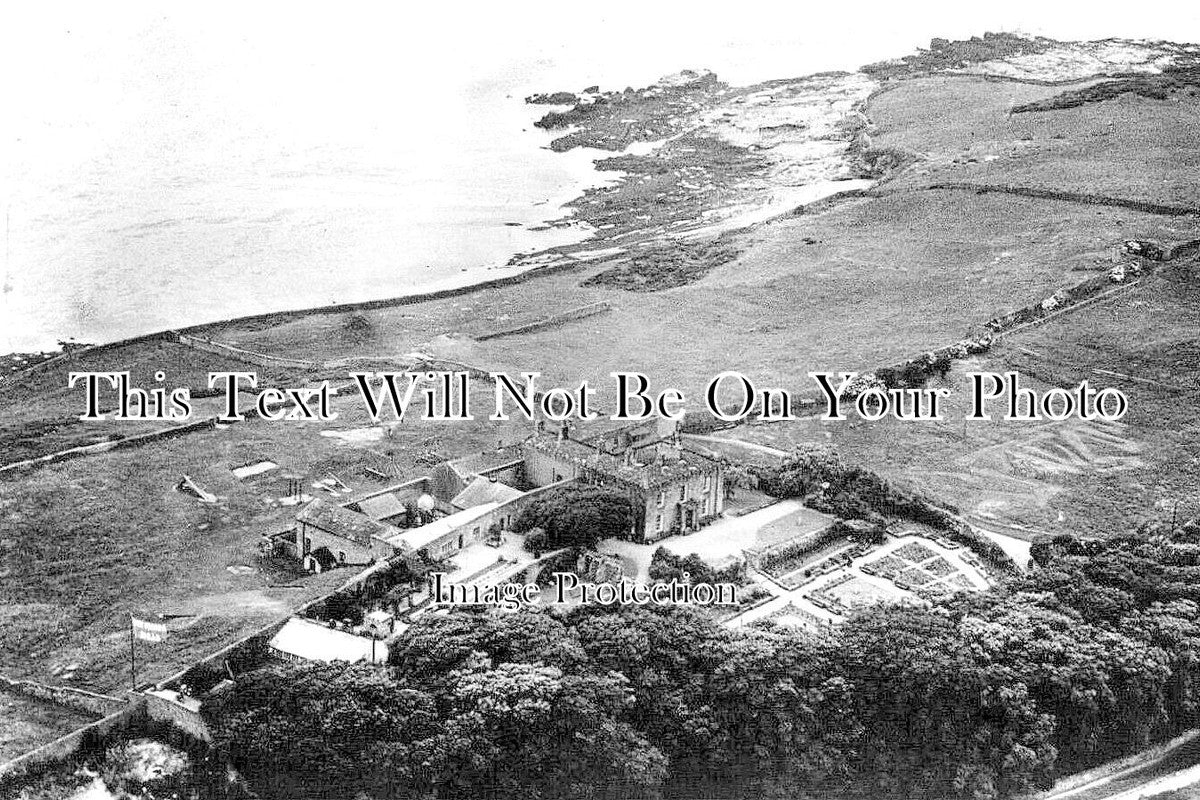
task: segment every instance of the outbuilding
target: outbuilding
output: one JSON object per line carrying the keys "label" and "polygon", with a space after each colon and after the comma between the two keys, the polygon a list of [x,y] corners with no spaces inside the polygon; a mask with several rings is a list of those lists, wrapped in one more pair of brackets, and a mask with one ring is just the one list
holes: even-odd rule
{"label": "outbuilding", "polygon": [[272,656],[285,660],[295,662],[311,661],[329,663],[337,661],[349,663],[386,663],[388,655],[387,645],[373,637],[358,636],[352,633],[298,617],[292,617],[269,642],[268,649]]}

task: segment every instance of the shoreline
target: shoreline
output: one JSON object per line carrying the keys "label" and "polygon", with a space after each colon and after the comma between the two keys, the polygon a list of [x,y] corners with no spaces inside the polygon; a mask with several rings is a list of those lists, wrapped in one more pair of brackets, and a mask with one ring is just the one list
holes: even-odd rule
{"label": "shoreline", "polygon": [[[438,289],[378,299],[288,309],[226,318],[179,327],[162,329],[110,341],[84,345],[72,349],[71,356],[118,349],[125,346],[172,337],[180,334],[193,335],[231,325],[284,323],[309,317],[390,308],[471,295],[477,292],[512,286],[537,278],[555,275],[626,257],[629,249],[640,241],[654,239],[655,231],[643,231],[638,233],[620,235],[620,244],[607,243],[594,232],[592,238],[574,244],[560,245],[535,253],[514,255],[513,259],[531,260],[553,258],[550,263],[533,264],[509,275]],[[712,234],[752,230],[775,220],[803,213],[810,207],[822,212],[842,197],[860,196],[881,182],[873,180],[867,189],[857,186],[847,191],[841,184],[860,184],[862,179],[817,181],[804,188],[821,187],[800,205],[771,204],[761,207],[758,214],[738,215],[725,222],[740,223],[726,227],[718,223],[672,234],[681,238],[690,238]],[[0,359],[36,354],[49,355],[42,360],[0,377],[0,390],[12,380],[60,362],[68,354],[60,350],[2,353]],[[594,258],[579,258],[576,253],[599,254]],[[754,216],[747,222],[743,221],[745,216]],[[769,216],[760,214],[769,209]]]}
{"label": "shoreline", "polygon": [[[819,201],[835,191],[823,186],[808,202],[785,202],[779,195],[805,194],[807,185],[750,186],[765,167],[789,162],[756,152],[754,147],[729,143],[715,121],[706,116],[736,98],[817,81],[816,95],[824,92],[823,73],[732,88],[718,82],[712,73],[696,73],[693,80],[673,85],[669,76],[642,89],[596,93],[597,101],[624,109],[618,116],[640,119],[641,126],[618,125],[626,135],[595,144],[585,137],[608,126],[590,121],[545,130],[550,139],[539,148],[551,152],[575,178],[574,186],[532,204],[557,213],[526,229],[533,232],[579,228],[581,239],[532,250],[517,250],[435,280],[411,293],[215,317],[177,327],[166,321],[166,327],[98,341],[83,334],[79,337],[93,342],[74,351],[87,352],[160,337],[173,331],[194,332],[239,323],[253,324],[292,320],[306,316],[393,307],[456,296],[503,286],[574,267],[573,254],[619,247],[627,253],[643,241],[707,235],[715,231],[741,229],[797,210],[793,207]],[[723,148],[713,156],[700,157],[716,197],[681,179],[678,151],[665,156],[663,150],[698,133]],[[683,219],[659,205],[646,209],[646,165],[673,173],[674,180],[652,190],[688,201]],[[825,185],[832,179],[858,177],[848,173],[854,154],[848,150],[798,163],[823,165],[810,184]],[[0,354],[25,357],[50,355],[32,366],[48,361],[63,352],[42,342],[42,351],[31,347]],[[647,140],[638,130],[642,126],[668,126],[670,135]],[[540,107],[553,116],[564,106],[527,103],[526,108]],[[727,167],[719,162],[728,153],[738,153],[739,162]],[[0,376],[0,383],[24,373],[24,368]],[[565,138],[579,141],[569,147],[555,146]],[[624,221],[614,223],[611,210],[615,207]],[[46,339],[61,339],[62,334],[49,333]],[[830,119],[841,116],[830,110]],[[470,226],[462,234],[471,236]]]}
{"label": "shoreline", "polygon": [[[586,262],[573,262],[535,266],[509,276],[432,291],[380,299],[276,311],[228,318],[176,328],[168,328],[110,341],[86,345],[73,350],[72,355],[103,352],[130,345],[172,337],[179,334],[194,334],[227,325],[284,322],[306,317],[394,307],[467,295],[476,291],[514,285],[538,275],[554,274],[574,268]],[[53,364],[66,357],[67,353],[60,351],[40,351],[41,354],[52,353],[48,358],[25,367],[6,376],[0,375],[0,381],[21,376]],[[26,353],[0,353],[0,358],[27,355]]]}
{"label": "shoreline", "polygon": [[[1006,574],[1028,566],[1030,540],[1072,534],[1035,553],[1048,569],[1056,559],[1141,557],[1152,580],[1156,568],[1129,531],[1173,543],[1178,519],[1200,513],[1188,499],[1197,478],[1184,394],[1200,389],[1200,357],[1191,338],[1200,273],[1200,213],[1193,174],[1160,184],[1147,162],[1200,129],[1200,92],[1155,106],[1146,97],[1083,112],[1065,109],[1039,134],[1034,115],[1005,115],[1005,105],[1051,97],[1056,90],[1004,85],[947,72],[929,79],[884,81],[828,139],[802,127],[794,81],[751,98],[734,89],[695,118],[659,114],[656,120],[690,128],[641,152],[625,147],[611,188],[592,190],[561,222],[587,238],[524,251],[409,294],[251,313],[87,345],[66,342],[64,353],[0,378],[1,438],[13,462],[0,468],[13,558],[13,634],[6,672],[116,694],[123,674],[126,611],[172,612],[172,642],[142,659],[143,678],[175,704],[209,703],[208,678],[233,678],[233,692],[256,663],[227,658],[244,642],[261,644],[292,614],[330,622],[382,595],[412,632],[393,626],[389,652],[423,647],[423,574],[396,575],[409,589],[361,583],[378,569],[307,576],[260,547],[295,527],[300,504],[316,499],[366,514],[365,500],[457,472],[466,486],[480,476],[524,489],[537,485],[512,459],[513,444],[547,429],[533,420],[411,414],[384,421],[349,397],[300,425],[271,425],[278,415],[247,413],[247,423],[168,427],[157,419],[80,424],[78,393],[65,388],[68,371],[124,370],[133,386],[203,388],[214,370],[253,370],[272,392],[327,383],[336,397],[347,371],[464,371],[470,378],[535,370],[547,388],[636,368],[654,389],[676,387],[690,422],[673,443],[727,464],[727,517],[707,534],[674,529],[660,583],[685,568],[701,586],[719,586],[733,556],[756,554],[728,539],[779,545],[771,575],[753,559],[738,581],[748,615],[711,614],[718,628],[760,622],[779,642],[860,633],[869,648],[879,637],[857,623],[836,627],[859,604],[886,624],[929,609],[880,608],[918,596],[936,609],[960,589],[1003,604]],[[966,419],[974,398],[957,380],[965,374],[1007,374],[1038,395],[1090,381],[1122,391],[1135,411],[1123,421]],[[1124,736],[1092,784],[1071,783],[1095,757],[1052,748],[1039,781],[1064,776],[1043,800],[1111,781],[1111,788],[1197,780],[1196,752],[1187,748],[1159,763],[1153,742],[1174,732],[1164,727],[1136,741]],[[830,424],[801,376],[857,367],[860,380],[842,398],[847,403],[863,389],[946,400],[943,423],[911,426],[903,415]],[[526,605],[524,598],[471,594],[472,580],[512,561],[510,518],[444,557],[441,576],[460,575],[452,605]],[[868,566],[842,542],[805,549],[808,520],[746,517],[771,497],[823,512],[814,529],[845,517],[850,539],[931,539],[876,553]],[[694,402],[722,369],[767,388],[750,414],[737,421]],[[1083,645],[1133,631],[1117,644],[1135,655],[1153,644],[1154,630],[1128,623],[1145,610],[1132,608],[1080,628]],[[514,584],[536,592],[536,573],[554,555],[591,587],[606,586],[609,564],[540,552]],[[628,575],[645,578],[654,547],[609,541],[596,547]],[[612,394],[596,383],[596,426],[635,457],[639,441],[611,425]],[[828,124],[834,104],[814,91],[801,95],[816,125]],[[584,416],[558,434],[605,450]],[[222,393],[196,393],[198,417],[216,421]],[[1094,139],[1094,118],[1110,111],[1117,123],[1111,142]],[[1098,177],[1094,161],[1113,149],[1123,156]],[[470,408],[467,384],[438,391]],[[1119,658],[1097,666],[1100,681],[1120,672]],[[306,305],[301,297],[278,292],[259,300]],[[1162,143],[1163,120],[1180,120],[1178,135]],[[468,223],[440,229],[467,238],[481,227]],[[821,158],[809,158],[808,140],[824,142]],[[1175,705],[1145,715],[1174,720]],[[1162,562],[1179,559],[1166,543]]]}
{"label": "shoreline", "polygon": [[[689,84],[655,83],[638,90],[597,92],[594,98],[610,103],[631,103],[630,108],[612,112],[619,118],[626,114],[663,129],[651,137],[624,125],[623,134],[614,136],[605,120],[589,120],[584,126],[546,127],[553,138],[543,147],[567,159],[590,159],[593,181],[534,204],[556,207],[561,213],[533,230],[582,225],[591,229],[587,238],[538,250],[513,252],[506,262],[464,269],[411,293],[355,301],[286,308],[212,319],[66,348],[73,353],[104,351],[180,333],[197,333],[239,324],[268,324],[324,315],[388,308],[468,295],[627,256],[647,242],[692,239],[728,232],[749,231],[782,217],[827,209],[842,196],[866,196],[906,171],[903,167],[871,176],[857,171],[862,149],[853,131],[846,137],[847,148],[827,161],[842,164],[842,175],[815,176],[803,185],[773,185],[776,168],[789,165],[788,159],[770,160],[770,147],[729,145],[723,138],[713,110],[739,106],[755,95],[815,83],[835,95],[841,87],[820,82],[838,79],[868,79],[876,83],[851,109],[854,113],[907,79],[935,75],[991,81],[1069,85],[1110,77],[1105,71],[1044,81],[983,70],[964,72],[959,64],[941,62],[928,52],[895,61],[864,65],[854,72],[818,73],[736,87],[721,84],[712,73],[696,73]],[[673,170],[676,155],[666,151],[683,141],[685,151],[693,153],[697,132],[742,154],[746,161],[724,173],[709,170],[710,185],[703,188],[665,184],[652,187],[663,197],[683,202],[695,216],[682,220],[664,216],[644,216],[654,199],[643,196],[648,173]],[[10,362],[42,358],[0,376],[0,385],[68,355],[62,348],[13,350],[0,354]],[[672,103],[707,98],[712,101],[693,116],[679,115]],[[568,106],[536,103],[557,117],[571,117]],[[993,55],[1002,62],[1013,42],[1002,41]],[[778,195],[804,195],[817,186],[818,190],[794,205]],[[1035,52],[1048,46],[1049,40],[1021,40]],[[611,206],[617,206],[626,223],[613,225]],[[607,137],[608,147],[591,146],[587,137]],[[576,256],[588,253],[604,254],[591,261]],[[489,270],[507,273],[496,277],[483,277]],[[578,143],[555,148],[564,139]],[[716,201],[707,193],[715,189],[720,196]],[[793,162],[807,166],[822,160]]]}

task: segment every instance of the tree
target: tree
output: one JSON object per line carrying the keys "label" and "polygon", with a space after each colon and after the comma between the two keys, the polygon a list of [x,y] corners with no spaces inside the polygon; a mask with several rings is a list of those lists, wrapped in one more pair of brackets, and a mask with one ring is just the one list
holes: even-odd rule
{"label": "tree", "polygon": [[[375,749],[388,743],[408,753],[416,743],[442,734],[442,726],[433,697],[404,685],[385,672],[372,667],[308,663],[265,668],[240,677],[234,691],[204,705],[217,745],[248,778],[254,790],[264,798],[345,798],[361,791],[383,797],[391,794],[379,794],[381,774],[364,766]],[[409,796],[415,785],[410,781],[399,796]],[[407,777],[415,780],[416,769]]]}
{"label": "tree", "polygon": [[668,582],[675,580],[682,582],[714,584],[724,582],[742,584],[745,576],[745,566],[743,562],[736,563],[719,570],[714,569],[697,554],[693,553],[685,557],[676,555],[664,547],[658,547],[653,555],[649,568],[649,575],[652,580],[659,582]]}
{"label": "tree", "polygon": [[571,630],[545,610],[524,608],[512,614],[488,613],[465,613],[442,616],[427,615],[418,619],[403,639],[396,642],[389,654],[389,662],[416,685],[424,687],[444,687],[447,673],[462,667],[477,652],[496,662],[538,662],[573,671],[585,662],[588,656]]}
{"label": "tree", "polygon": [[986,607],[962,618],[961,629],[972,646],[986,661],[1002,664],[1020,679],[1039,709],[1054,719],[1052,742],[1058,753],[1057,768],[1066,771],[1082,769],[1146,746],[1166,717],[1165,691],[1170,672],[1167,656],[1160,648],[1116,630],[1090,624],[1050,593],[1015,593],[1002,598],[984,598]]}
{"label": "tree", "polygon": [[447,730],[455,739],[445,770],[452,796],[479,797],[589,798],[599,796],[655,796],[668,771],[665,757],[629,724],[615,720],[620,710],[634,700],[625,680],[621,675],[569,675],[555,667],[524,663],[505,663],[495,666],[486,658],[452,674],[454,714],[447,720]]}
{"label": "tree", "polygon": [[670,758],[676,772],[687,773],[701,780],[725,760],[729,737],[711,707],[706,680],[718,663],[722,647],[730,635],[701,611],[687,607],[626,607],[613,611],[597,607],[582,607],[572,612],[569,621],[596,667],[620,673],[628,679],[636,701],[624,711],[624,717]]}
{"label": "tree", "polygon": [[722,751],[711,763],[720,765],[720,773],[710,776],[720,789],[719,796],[766,796],[793,797],[806,791],[818,796],[841,793],[855,744],[863,734],[852,705],[853,686],[845,679],[836,660],[837,651],[831,638],[781,628],[773,632],[731,636],[721,643],[714,667],[706,677],[703,694],[712,719],[720,722]]}
{"label": "tree", "polygon": [[525,538],[524,547],[538,557],[549,548],[549,538],[545,530],[539,527],[529,529]]}
{"label": "tree", "polygon": [[[1057,775],[1121,756],[1197,723],[1200,713],[1200,548],[1165,534],[1137,534],[1102,541],[1062,537],[1038,543],[1037,570],[984,592],[958,594],[923,608],[880,606],[861,609],[837,628],[811,633],[764,622],[756,629],[727,630],[698,608],[578,606],[561,615],[544,610],[468,612],[422,616],[394,647],[387,670],[339,665],[274,667],[241,677],[234,690],[204,705],[220,744],[265,798],[366,795],[371,798],[528,796],[532,798],[694,796],[941,798],[980,800],[1018,796],[1049,786]],[[904,501],[889,485],[830,463],[821,472],[857,495]],[[658,559],[660,568],[678,568],[687,559]]]}
{"label": "tree", "polygon": [[1055,751],[1048,740],[1054,724],[1024,689],[1021,675],[998,659],[983,659],[955,620],[936,609],[881,607],[851,618],[839,633],[839,655],[846,679],[853,685],[853,712],[863,729],[855,749],[862,761],[849,781],[861,791],[880,797],[936,796],[980,799],[1000,797],[1027,791],[1045,783],[1054,763]]}
{"label": "tree", "polygon": [[514,523],[514,529],[520,533],[539,527],[545,530],[549,546],[553,548],[576,546],[588,547],[605,538],[627,538],[634,522],[633,504],[626,494],[607,488],[573,485],[551,489],[538,496],[523,509]]}

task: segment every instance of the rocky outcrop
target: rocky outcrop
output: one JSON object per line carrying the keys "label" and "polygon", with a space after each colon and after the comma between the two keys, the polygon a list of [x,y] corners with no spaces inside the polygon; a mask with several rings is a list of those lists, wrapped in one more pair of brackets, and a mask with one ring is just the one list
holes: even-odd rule
{"label": "rocky outcrop", "polygon": [[[579,100],[567,111],[548,113],[533,124],[548,131],[575,127],[580,129],[552,141],[551,148],[559,153],[579,146],[610,150],[623,150],[632,143],[657,140],[678,133],[695,120],[695,114],[729,91],[729,87],[710,72],[685,71],[642,89],[627,88],[623,91],[602,93],[589,100]],[[562,98],[566,93],[555,93],[544,97]]]}
{"label": "rocky outcrop", "polygon": [[575,94],[563,91],[548,93],[536,93],[525,98],[526,104],[555,105],[574,105],[579,102],[579,98]]}
{"label": "rocky outcrop", "polygon": [[740,253],[728,236],[705,242],[689,242],[670,240],[644,248],[616,266],[599,273],[584,282],[583,286],[602,286],[620,288],[631,291],[654,291],[686,285],[701,278],[713,269],[736,258]]}
{"label": "rocky outcrop", "polygon": [[933,39],[929,48],[909,56],[868,65],[862,68],[863,72],[882,81],[942,74],[962,74],[1048,85],[1078,81],[1097,76],[1124,76],[1156,74],[1194,58],[1199,52],[1195,46],[1158,41],[1154,42],[1112,38],[1085,42],[1062,42],[1042,37],[1031,37],[1007,33],[989,33],[966,40]]}

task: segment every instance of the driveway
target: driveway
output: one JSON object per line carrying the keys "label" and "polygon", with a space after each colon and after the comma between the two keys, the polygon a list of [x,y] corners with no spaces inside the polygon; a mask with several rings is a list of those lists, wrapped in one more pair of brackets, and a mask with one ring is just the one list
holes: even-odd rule
{"label": "driveway", "polygon": [[785,500],[741,517],[724,517],[693,533],[673,536],[647,545],[614,539],[605,540],[596,545],[599,552],[620,555],[626,562],[626,566],[635,566],[636,574],[627,574],[630,578],[644,582],[649,582],[649,566],[655,551],[661,546],[682,558],[695,553],[710,563],[732,556],[740,557],[744,549],[755,546],[759,529],[771,523],[805,508],[798,500]]}
{"label": "driveway", "polygon": [[695,553],[710,562],[733,555],[740,556],[743,550],[756,546],[758,531],[770,523],[805,510],[800,500],[784,500],[740,517],[724,517],[695,532],[662,540],[661,544],[677,555],[685,556]]}

